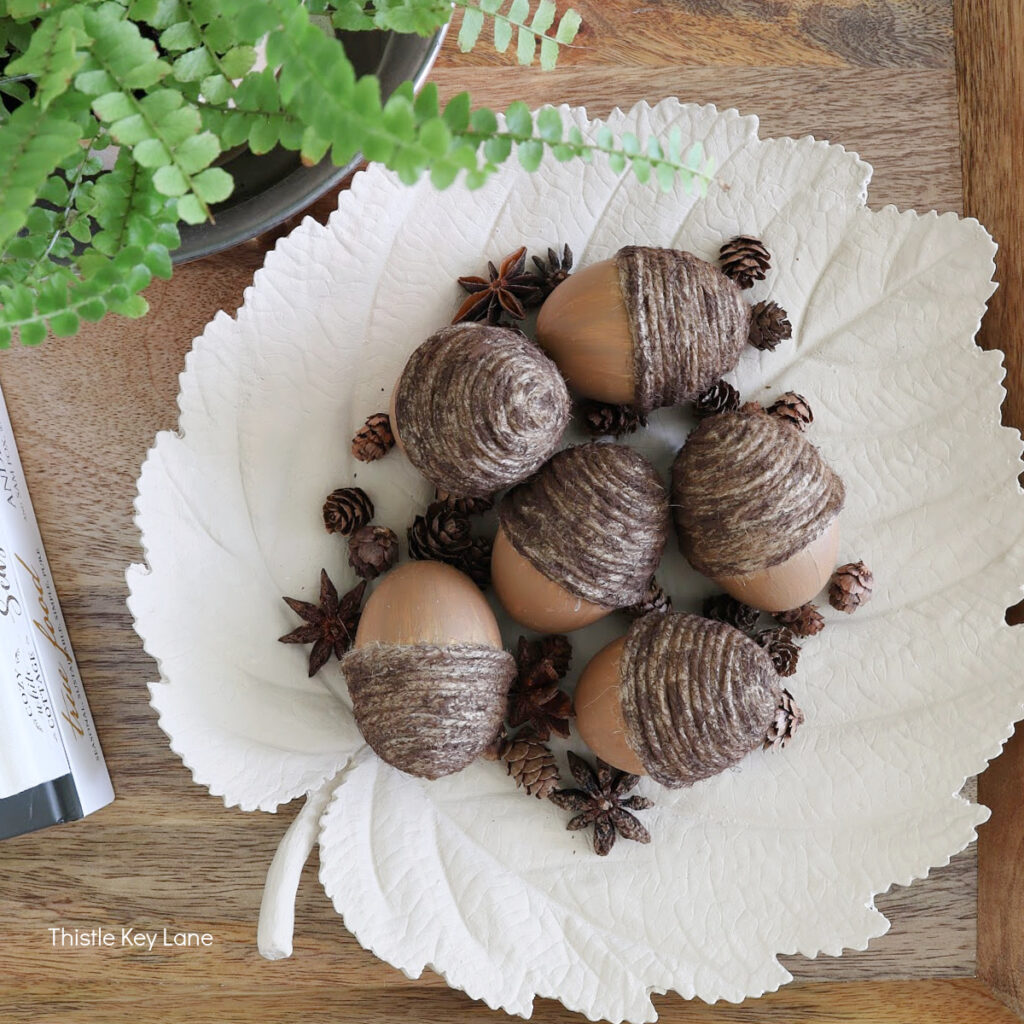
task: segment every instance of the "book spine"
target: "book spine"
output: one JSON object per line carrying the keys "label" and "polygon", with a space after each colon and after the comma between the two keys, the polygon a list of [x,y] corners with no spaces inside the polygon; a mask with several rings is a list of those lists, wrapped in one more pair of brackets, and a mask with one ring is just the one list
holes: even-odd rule
{"label": "book spine", "polygon": [[[39,678],[47,691],[54,721],[61,738],[83,817],[113,801],[113,791],[68,635],[33,510],[3,395],[0,390],[0,536],[5,538],[8,568],[16,578],[25,617],[31,628],[28,632]],[[0,649],[0,666],[11,655],[8,651]]]}

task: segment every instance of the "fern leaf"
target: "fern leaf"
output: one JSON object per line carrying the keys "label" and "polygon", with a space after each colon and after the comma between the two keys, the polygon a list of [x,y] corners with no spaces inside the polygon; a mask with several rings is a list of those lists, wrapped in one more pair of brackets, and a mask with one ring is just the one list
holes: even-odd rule
{"label": "fern leaf", "polygon": [[4,73],[9,76],[31,75],[36,83],[34,101],[45,111],[53,100],[67,90],[73,76],[81,65],[83,58],[76,50],[87,41],[79,11],[69,10],[58,15],[43,19],[33,34],[28,49],[19,57],[7,65]]}
{"label": "fern leaf", "polygon": [[8,241],[21,230],[40,190],[61,161],[77,148],[82,131],[77,124],[52,116],[33,103],[18,107],[0,129],[0,252]]}

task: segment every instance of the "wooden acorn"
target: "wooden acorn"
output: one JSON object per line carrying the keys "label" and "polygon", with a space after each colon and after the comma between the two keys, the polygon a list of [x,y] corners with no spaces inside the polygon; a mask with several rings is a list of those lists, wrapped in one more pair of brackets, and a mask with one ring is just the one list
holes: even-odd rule
{"label": "wooden acorn", "polygon": [[496,619],[477,586],[460,571],[438,562],[414,561],[384,575],[364,607],[353,648],[341,661],[351,697],[355,721],[367,743],[383,760],[409,774],[432,779],[458,772],[475,759],[492,742],[505,717],[508,692],[516,673],[514,657],[504,650]]}
{"label": "wooden acorn", "polygon": [[391,420],[396,440],[413,464],[435,487],[461,497],[486,497],[521,480],[538,468],[554,452],[570,419],[571,407],[567,387],[556,366],[539,348],[517,332],[480,323],[461,323],[438,331],[417,348],[408,361],[392,393]]}
{"label": "wooden acorn", "polygon": [[750,331],[751,311],[737,284],[713,265],[685,251],[628,245],[611,258],[576,272],[556,288],[542,306],[537,321],[537,342],[551,355],[572,387],[587,397],[610,403],[634,405],[641,413],[696,397],[734,368]]}
{"label": "wooden acorn", "polygon": [[586,625],[616,609],[642,600],[660,559],[670,526],[666,490],[653,466],[636,450],[622,445],[593,443],[569,448],[555,454],[533,477],[509,491],[499,505],[499,528],[492,553],[492,581],[498,597],[508,614],[524,626],[544,632],[566,632]]}
{"label": "wooden acorn", "polygon": [[761,610],[775,612],[798,608],[812,599],[828,581],[836,562],[839,539],[838,516],[845,498],[844,484],[812,444],[805,440],[796,425],[755,405],[708,417],[690,434],[672,466],[672,505],[681,550],[695,569],[712,579],[732,597]]}
{"label": "wooden acorn", "polygon": [[666,787],[679,788],[722,772],[765,741],[780,701],[781,684],[768,653],[736,628],[686,613],[651,613],[638,620],[627,633],[598,652],[583,671],[574,696],[578,732],[593,752],[610,765],[634,774],[647,774]]}

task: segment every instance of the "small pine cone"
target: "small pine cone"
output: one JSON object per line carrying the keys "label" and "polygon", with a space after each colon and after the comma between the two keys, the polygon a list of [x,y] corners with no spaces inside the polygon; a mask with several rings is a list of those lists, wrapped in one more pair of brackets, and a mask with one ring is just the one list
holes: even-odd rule
{"label": "small pine cone", "polygon": [[797,728],[805,722],[805,715],[795,702],[792,695],[787,689],[783,688],[781,692],[775,715],[770,724],[764,742],[764,749],[782,749],[791,740]]}
{"label": "small pine cone", "polygon": [[394,438],[388,414],[384,413],[378,413],[369,417],[362,428],[358,431],[353,439],[351,448],[353,456],[360,461],[371,462],[382,458],[394,446]]}
{"label": "small pine cone", "polygon": [[460,553],[457,560],[450,563],[468,575],[481,589],[486,589],[491,583],[491,558],[493,542],[489,537],[474,537],[467,548]]}
{"label": "small pine cone", "polygon": [[825,624],[824,618],[813,604],[809,603],[795,609],[778,613],[774,616],[780,624],[790,629],[796,636],[807,637],[815,635],[821,632]]}
{"label": "small pine cone", "polygon": [[873,574],[863,561],[842,565],[834,571],[829,590],[829,602],[834,609],[851,614],[870,599],[873,591]]}
{"label": "small pine cone", "polygon": [[647,591],[642,600],[624,609],[627,615],[633,619],[638,619],[649,613],[666,613],[672,611],[672,599],[664,590],[654,577],[652,578]]}
{"label": "small pine cone", "polygon": [[559,679],[568,673],[573,653],[572,645],[567,636],[560,634],[552,634],[541,637],[538,642],[538,660],[547,660]]}
{"label": "small pine cone", "polygon": [[770,254],[761,241],[749,236],[737,236],[722,246],[719,255],[722,272],[736,282],[742,290],[748,288],[756,281],[763,280],[770,265]]}
{"label": "small pine cone", "polygon": [[792,326],[784,309],[773,301],[762,301],[753,306],[748,338],[748,343],[759,350],[774,351],[782,341],[792,337]]}
{"label": "small pine cone", "polygon": [[581,406],[581,414],[584,427],[590,435],[596,437],[609,435],[617,437],[636,431],[638,427],[646,425],[646,417],[641,416],[634,407],[626,405],[613,405],[587,399]]}
{"label": "small pine cone", "polygon": [[448,562],[461,556],[471,545],[471,526],[468,518],[448,507],[446,503],[438,501],[430,504],[424,515],[417,516],[408,531],[408,537],[410,557],[419,560],[434,560]]}
{"label": "small pine cone", "polygon": [[800,648],[794,641],[792,631],[785,627],[762,630],[755,639],[769,654],[777,672],[780,677],[787,677],[793,675],[797,669]]}
{"label": "small pine cone", "polygon": [[758,401],[749,401],[740,406],[739,412],[750,415],[757,414],[766,414],[764,407]]}
{"label": "small pine cone", "polygon": [[328,532],[348,535],[370,522],[374,514],[374,506],[367,494],[361,488],[355,487],[335,489],[327,498],[323,507],[323,521]]}
{"label": "small pine cone", "polygon": [[696,398],[694,405],[695,415],[700,419],[719,413],[738,410],[740,406],[740,395],[736,388],[725,380],[720,380]]}
{"label": "small pine cone", "polygon": [[768,413],[786,421],[802,431],[814,421],[813,413],[806,399],[800,394],[793,392],[786,392],[768,408]]}
{"label": "small pine cone", "polygon": [[395,565],[399,556],[399,544],[397,535],[390,529],[380,526],[365,525],[354,531],[349,540],[349,564],[360,578],[371,580],[385,573]]}
{"label": "small pine cone", "polygon": [[705,618],[723,622],[745,632],[751,631],[756,625],[760,616],[759,610],[745,604],[726,594],[719,594],[706,599],[703,604],[702,613]]}
{"label": "small pine cone", "polygon": [[443,502],[451,509],[463,516],[481,515],[491,509],[494,503],[494,495],[486,497],[458,497],[444,490],[436,489],[435,494],[435,501]]}
{"label": "small pine cone", "polygon": [[559,774],[555,758],[549,748],[542,743],[528,730],[524,730],[508,741],[501,756],[507,766],[507,774],[515,779],[517,787],[525,789],[526,793],[539,799],[547,797],[558,786]]}

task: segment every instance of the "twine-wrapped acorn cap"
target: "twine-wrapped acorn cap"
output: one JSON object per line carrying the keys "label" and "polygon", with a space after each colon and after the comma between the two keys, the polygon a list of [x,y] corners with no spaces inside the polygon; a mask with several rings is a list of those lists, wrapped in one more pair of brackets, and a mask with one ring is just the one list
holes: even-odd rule
{"label": "twine-wrapped acorn cap", "polygon": [[426,644],[374,644],[347,652],[340,665],[346,677],[356,723],[370,747],[387,763],[410,774],[433,780],[462,770],[489,746],[505,718],[507,694],[516,673],[512,654],[483,644],[470,643],[441,646]]}
{"label": "twine-wrapped acorn cap", "polygon": [[749,332],[751,309],[742,296],[740,287],[713,265],[685,251],[629,245],[615,255],[622,297],[627,309],[633,345],[635,405],[642,412],[696,398],[736,366]]}
{"label": "twine-wrapped acorn cap", "polygon": [[842,509],[845,493],[842,481],[794,426],[755,407],[708,417],[690,434],[672,466],[672,501],[680,548],[695,569],[712,578],[743,576],[783,563],[820,537]]}
{"label": "twine-wrapped acorn cap", "polygon": [[506,493],[499,506],[499,520],[511,546],[542,574],[576,596],[606,608],[624,607],[642,601],[661,557],[670,524],[666,489],[652,464],[635,449],[615,444],[591,443],[569,448],[555,454],[534,476]]}
{"label": "twine-wrapped acorn cap", "polygon": [[762,744],[775,714],[781,687],[769,655],[742,632],[728,625],[685,613],[668,613],[641,617],[627,634],[620,661],[620,692],[628,742],[651,777],[669,788],[679,788],[720,773]]}
{"label": "twine-wrapped acorn cap", "polygon": [[465,497],[484,497],[520,481],[539,467],[554,452],[571,417],[571,403],[566,385],[553,361],[523,335],[503,328],[475,323],[460,323],[437,332],[415,350],[401,374],[394,394],[395,428],[410,461],[436,488]]}

